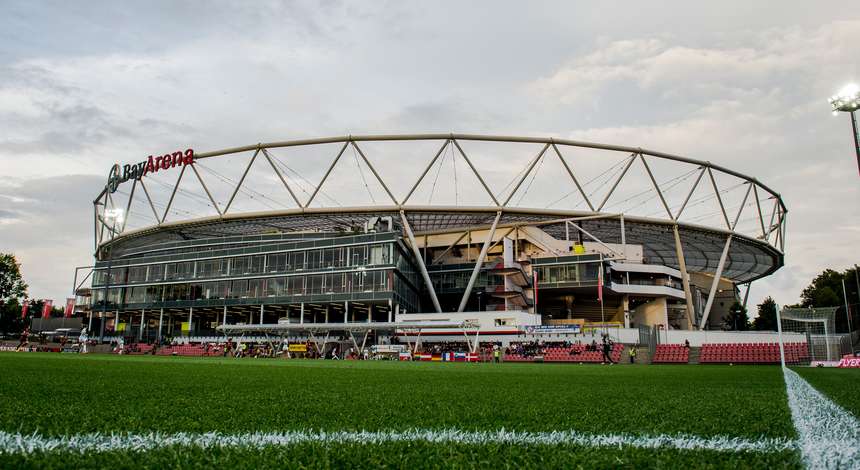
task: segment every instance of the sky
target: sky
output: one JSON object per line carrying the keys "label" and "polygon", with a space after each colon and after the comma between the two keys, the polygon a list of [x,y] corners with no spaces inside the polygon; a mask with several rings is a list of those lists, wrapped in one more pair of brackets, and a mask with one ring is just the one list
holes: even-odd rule
{"label": "sky", "polygon": [[332,135],[445,132],[546,136],[650,148],[712,162],[756,177],[781,194],[789,211],[784,268],[751,286],[751,306],[770,294],[780,304],[796,302],[802,289],[824,268],[845,269],[860,261],[860,188],[848,116],[831,117],[827,98],[847,82],[860,82],[860,1],[835,1],[826,3],[733,1],[713,2],[378,2],[221,2],[213,1],[91,2],[0,1],[0,251],[17,255],[32,298],[62,299],[70,295],[75,267],[92,264],[92,204],[114,162],[134,163],[158,149],[192,148],[205,151],[263,142]]}

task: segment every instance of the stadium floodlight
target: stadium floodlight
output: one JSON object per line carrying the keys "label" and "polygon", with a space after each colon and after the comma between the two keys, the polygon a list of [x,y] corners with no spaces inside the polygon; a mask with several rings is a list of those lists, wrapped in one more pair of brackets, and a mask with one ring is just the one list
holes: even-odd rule
{"label": "stadium floodlight", "polygon": [[860,107],[860,86],[852,83],[845,86],[835,95],[830,98],[829,101],[832,107],[834,115],[838,115],[840,111],[849,113],[851,119],[853,136],[856,156],[858,165],[858,171],[860,171],[860,135],[858,135],[858,128],[855,113]]}
{"label": "stadium floodlight", "polygon": [[120,207],[115,209],[109,209],[105,211],[105,219],[114,221],[114,225],[118,224],[122,224],[124,217],[124,211]]}

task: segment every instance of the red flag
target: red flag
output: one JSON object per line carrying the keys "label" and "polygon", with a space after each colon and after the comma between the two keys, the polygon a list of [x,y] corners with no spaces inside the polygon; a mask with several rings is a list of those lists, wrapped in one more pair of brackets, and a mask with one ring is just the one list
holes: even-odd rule
{"label": "red flag", "polygon": [[24,302],[22,306],[21,313],[21,318],[25,320],[29,309],[29,301],[26,299],[24,299]]}
{"label": "red flag", "polygon": [[67,298],[66,300],[66,304],[64,314],[65,317],[68,318],[72,317],[75,305],[75,298]]}
{"label": "red flag", "polygon": [[603,303],[603,274],[602,265],[601,268],[599,272],[598,281],[598,299],[601,304]]}
{"label": "red flag", "polygon": [[42,313],[42,318],[49,318],[52,309],[52,305],[53,301],[49,299],[45,300],[44,301]]}

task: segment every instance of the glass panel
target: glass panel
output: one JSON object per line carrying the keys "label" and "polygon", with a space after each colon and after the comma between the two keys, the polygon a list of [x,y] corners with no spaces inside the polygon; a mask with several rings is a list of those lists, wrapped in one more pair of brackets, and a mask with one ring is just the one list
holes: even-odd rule
{"label": "glass panel", "polygon": [[136,266],[128,268],[128,283],[135,283],[142,282],[146,281],[147,271],[147,266]]}
{"label": "glass panel", "polygon": [[266,266],[266,271],[270,273],[281,272],[285,272],[287,269],[287,259],[288,257],[286,253],[280,253],[278,254],[268,255],[267,260]]}
{"label": "glass panel", "polygon": [[160,281],[164,279],[164,264],[157,264],[155,265],[150,265],[148,270],[147,279],[149,281]]}
{"label": "glass panel", "polygon": [[237,280],[232,282],[229,294],[229,298],[241,298],[246,296],[248,288],[248,280]]}
{"label": "glass panel", "polygon": [[102,286],[106,284],[107,278],[107,270],[94,270],[93,273],[93,279],[92,286]]}
{"label": "glass panel", "polygon": [[283,296],[285,288],[284,283],[284,278],[271,278],[266,280],[265,284],[266,288],[266,295],[271,297],[272,296]]}
{"label": "glass panel", "polygon": [[110,284],[125,284],[126,280],[126,268],[115,268],[110,270],[109,269]]}

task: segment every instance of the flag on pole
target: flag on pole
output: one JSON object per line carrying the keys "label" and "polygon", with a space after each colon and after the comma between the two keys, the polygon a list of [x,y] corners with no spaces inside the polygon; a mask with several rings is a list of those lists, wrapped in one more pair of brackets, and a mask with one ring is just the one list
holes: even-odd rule
{"label": "flag on pole", "polygon": [[49,318],[52,308],[53,300],[49,299],[45,299],[44,302],[42,312],[42,318]]}
{"label": "flag on pole", "polygon": [[603,303],[603,272],[602,265],[600,271],[599,269],[598,284],[598,299],[601,304]]}
{"label": "flag on pole", "polygon": [[67,318],[71,318],[74,310],[75,304],[75,298],[67,298],[65,307],[64,316]]}
{"label": "flag on pole", "polygon": [[26,319],[27,314],[29,309],[29,301],[26,299],[24,299],[21,311],[21,319]]}

